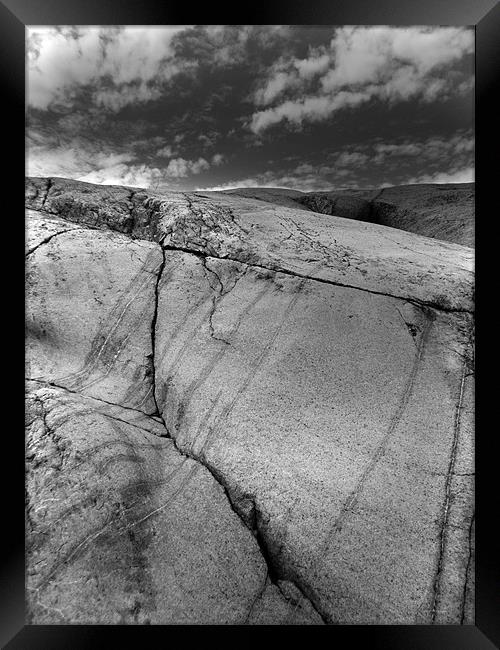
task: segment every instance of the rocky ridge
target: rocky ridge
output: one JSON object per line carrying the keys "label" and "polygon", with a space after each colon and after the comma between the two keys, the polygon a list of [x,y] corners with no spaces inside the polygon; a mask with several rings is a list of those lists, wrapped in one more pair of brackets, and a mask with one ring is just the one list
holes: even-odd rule
{"label": "rocky ridge", "polygon": [[300,207],[319,213],[338,216],[386,226],[474,248],[475,183],[463,183],[461,184],[430,184],[408,185],[362,190],[353,189],[318,192],[304,192],[271,188],[254,188],[230,190],[226,192],[276,203],[289,207]]}

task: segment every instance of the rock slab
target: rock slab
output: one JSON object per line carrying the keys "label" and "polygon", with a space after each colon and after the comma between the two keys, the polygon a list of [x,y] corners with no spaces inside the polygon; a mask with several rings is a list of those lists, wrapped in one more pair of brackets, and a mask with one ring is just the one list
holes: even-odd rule
{"label": "rock slab", "polygon": [[471,249],[390,228],[233,195],[173,192],[159,195],[129,188],[95,186],[64,179],[27,179],[27,532],[28,599],[32,623],[247,624],[452,624],[473,622],[474,451],[473,446],[473,258]]}

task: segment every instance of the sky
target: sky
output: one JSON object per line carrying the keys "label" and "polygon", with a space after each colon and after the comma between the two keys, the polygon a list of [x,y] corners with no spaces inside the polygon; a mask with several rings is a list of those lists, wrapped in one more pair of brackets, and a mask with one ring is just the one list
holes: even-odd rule
{"label": "sky", "polygon": [[324,26],[147,26],[143,27],[35,26],[27,28],[26,174],[33,176],[58,176],[96,183],[181,191],[246,187],[283,187],[305,191],[372,187],[427,182],[470,182],[474,180],[474,30],[466,27]]}

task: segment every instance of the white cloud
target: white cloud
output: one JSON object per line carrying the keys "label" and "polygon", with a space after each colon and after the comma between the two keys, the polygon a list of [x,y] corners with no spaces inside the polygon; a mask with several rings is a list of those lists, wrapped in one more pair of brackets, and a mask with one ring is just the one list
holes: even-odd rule
{"label": "white cloud", "polygon": [[317,75],[327,71],[331,64],[331,57],[326,53],[318,54],[320,53],[314,53],[309,58],[300,60],[296,58],[293,63],[298,72],[299,76],[304,79],[310,79]]}
{"label": "white cloud", "polygon": [[93,99],[95,104],[113,112],[118,112],[127,105],[144,103],[158,99],[162,94],[161,87],[142,83],[136,84],[125,84],[115,89],[102,89],[96,90],[93,94]]}
{"label": "white cloud", "polygon": [[223,154],[217,153],[212,158],[212,165],[217,166],[221,165],[225,162],[225,158]]}
{"label": "white cloud", "polygon": [[364,164],[369,160],[369,156],[365,153],[360,152],[356,151],[348,152],[350,151],[344,151],[336,158],[335,163],[338,166],[344,167],[345,166],[354,166]]}
{"label": "white cloud", "polygon": [[282,94],[284,90],[298,84],[298,77],[292,72],[288,72],[281,70],[277,70],[265,83],[265,85],[257,89],[254,96],[255,102],[259,105],[266,105],[270,104],[278,97]]}
{"label": "white cloud", "polygon": [[403,157],[418,158],[422,163],[436,161],[443,161],[455,160],[461,156],[469,157],[474,148],[474,139],[471,131],[460,132],[451,138],[447,139],[438,137],[432,137],[422,141],[408,141],[393,143],[378,143],[373,148],[375,155],[371,161],[378,164],[387,164],[388,158]]}
{"label": "white cloud", "polygon": [[[188,28],[183,26],[106,28],[105,27],[35,27],[27,29],[28,73],[28,104],[39,109],[46,109],[52,104],[69,105],[74,95],[82,86],[103,84],[94,94],[94,101],[99,105],[115,111],[132,102],[147,101],[159,95],[158,83],[164,82],[185,69],[187,64],[176,59],[173,44],[174,37]],[[188,67],[194,66],[192,61]]]}
{"label": "white cloud", "polygon": [[467,92],[471,87],[471,81],[448,74],[450,66],[474,51],[474,37],[472,29],[449,27],[417,27],[403,28],[376,26],[370,27],[342,27],[335,30],[330,46],[316,49],[305,59],[290,58],[287,62],[282,58],[271,68],[267,77],[253,94],[256,106],[269,106],[281,97],[280,104],[255,112],[247,124],[256,135],[275,124],[285,121],[299,129],[303,122],[325,120],[338,110],[359,105],[374,99],[393,103],[410,99],[428,102],[449,98],[450,94]]}
{"label": "white cloud", "polygon": [[177,158],[170,160],[165,172],[167,176],[174,178],[182,178],[187,176],[190,174],[197,174],[207,170],[210,168],[210,163],[203,158],[200,157],[195,161],[182,158]]}
{"label": "white cloud", "polygon": [[466,167],[444,172],[439,172],[428,174],[424,174],[410,178],[406,183],[408,184],[425,183],[436,183],[440,184],[445,183],[471,183],[475,181],[475,173],[473,167]]}
{"label": "white cloud", "polygon": [[269,47],[283,39],[288,39],[291,27],[278,25],[254,25],[232,26],[209,25],[201,27],[200,38],[204,45],[208,45],[208,51],[212,65],[228,67],[241,63],[248,59],[249,46],[250,42],[260,49]]}
{"label": "white cloud", "polygon": [[103,168],[94,170],[85,175],[78,177],[77,180],[106,185],[124,185],[134,187],[142,187],[146,188],[159,182],[163,179],[163,174],[160,169],[150,167],[144,164],[140,165],[134,165],[118,164]]}
{"label": "white cloud", "polygon": [[170,158],[173,154],[173,149],[171,146],[167,145],[158,150],[156,153],[156,156],[161,157]]}
{"label": "white cloud", "polygon": [[331,189],[332,183],[327,181],[315,172],[307,174],[302,173],[297,173],[297,170],[293,170],[288,173],[277,173],[268,171],[251,178],[246,178],[228,182],[210,187],[198,188],[194,191],[217,191],[242,188],[268,188],[299,189],[302,191],[318,191]]}
{"label": "white cloud", "polygon": [[324,49],[311,52],[310,58],[304,59],[298,59],[296,58],[288,60],[281,58],[271,67],[267,78],[255,91],[253,95],[253,99],[257,105],[265,106],[271,104],[286,91],[302,89],[307,82],[320,73],[327,71],[331,64],[331,59],[330,55],[325,53],[321,54]]}
{"label": "white cloud", "polygon": [[410,70],[415,72],[415,76],[420,79],[433,70],[447,65],[461,58],[464,54],[473,52],[474,44],[472,30],[451,27],[441,28],[414,27],[409,28],[381,27],[345,27],[337,29],[331,44],[334,66],[321,81],[324,91],[331,91],[346,85],[375,83],[380,82],[387,83],[401,70],[405,71],[403,77],[408,76]]}
{"label": "white cloud", "polygon": [[34,176],[58,176],[74,178],[84,175],[98,168],[109,168],[134,160],[134,154],[101,151],[77,139],[68,145],[64,146],[54,146],[47,142],[43,136],[35,137],[31,137],[32,143],[28,144],[27,167],[27,174]]}
{"label": "white cloud", "polygon": [[341,108],[358,105],[367,100],[367,95],[359,92],[341,91],[333,96],[310,96],[298,101],[289,100],[276,107],[254,113],[250,123],[250,128],[254,133],[258,133],[271,126],[285,120],[299,128],[304,121],[316,122],[328,117],[335,111]]}
{"label": "white cloud", "polygon": [[126,185],[138,187],[146,187],[164,175],[160,169],[136,162],[134,153],[106,151],[101,150],[90,142],[82,139],[76,138],[66,145],[54,146],[48,137],[43,134],[30,132],[27,151],[26,172],[28,176],[42,176],[46,177],[55,176],[102,184],[109,184]]}

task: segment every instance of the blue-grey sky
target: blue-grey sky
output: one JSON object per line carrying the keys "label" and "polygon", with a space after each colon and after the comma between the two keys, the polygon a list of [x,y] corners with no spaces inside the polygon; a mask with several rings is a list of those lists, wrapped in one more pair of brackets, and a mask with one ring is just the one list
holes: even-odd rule
{"label": "blue-grey sky", "polygon": [[99,183],[182,190],[261,186],[287,187],[305,191],[347,187],[369,187],[419,182],[466,182],[474,180],[473,159],[474,32],[472,28],[359,26],[329,27],[247,26],[56,27],[27,28],[27,174],[43,176],[60,176]]}

